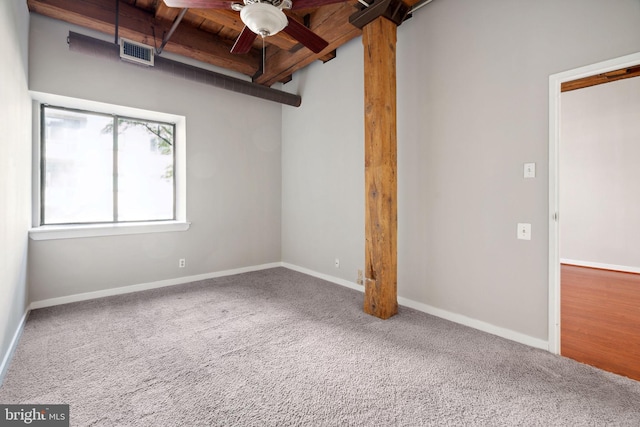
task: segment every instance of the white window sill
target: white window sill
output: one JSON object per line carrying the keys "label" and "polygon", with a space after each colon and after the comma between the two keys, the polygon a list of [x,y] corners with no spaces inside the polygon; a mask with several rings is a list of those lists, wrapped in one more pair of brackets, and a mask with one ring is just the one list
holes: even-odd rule
{"label": "white window sill", "polygon": [[33,228],[29,230],[29,237],[33,240],[45,240],[79,238],[120,235],[141,234],[147,233],[187,231],[192,223],[184,221],[163,221],[161,222],[123,223],[119,224],[103,224],[69,225],[43,226]]}

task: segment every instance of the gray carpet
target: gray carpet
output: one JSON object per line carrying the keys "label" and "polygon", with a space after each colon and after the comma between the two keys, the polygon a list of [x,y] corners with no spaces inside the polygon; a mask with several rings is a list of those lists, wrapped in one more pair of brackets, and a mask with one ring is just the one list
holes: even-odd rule
{"label": "gray carpet", "polygon": [[384,322],[361,312],[363,294],[282,268],[267,270],[189,284],[32,311],[0,393],[0,403],[70,403],[72,426],[399,426],[454,425],[509,426],[640,425],[640,383],[403,307],[398,315]]}

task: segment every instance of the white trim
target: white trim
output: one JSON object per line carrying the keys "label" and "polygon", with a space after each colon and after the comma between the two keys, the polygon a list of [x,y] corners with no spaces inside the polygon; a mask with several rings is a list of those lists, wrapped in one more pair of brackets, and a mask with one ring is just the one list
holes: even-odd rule
{"label": "white trim", "polygon": [[23,315],[20,321],[7,350],[4,356],[0,365],[0,388],[2,384],[9,367],[10,362],[17,347],[20,338],[24,329],[25,323],[30,310],[28,308]]}
{"label": "white trim", "polygon": [[549,229],[548,300],[548,329],[549,351],[554,354],[560,354],[560,336],[559,332],[560,318],[560,300],[559,287],[560,279],[559,256],[559,199],[558,174],[558,162],[559,150],[557,142],[560,137],[559,132],[560,92],[561,82],[555,77],[550,75],[549,84],[549,179],[548,225]]}
{"label": "white trim", "polygon": [[[285,262],[275,262],[264,264],[204,274],[189,276],[146,283],[54,298],[32,302],[24,315],[14,336],[9,349],[0,368],[0,385],[9,361],[14,351],[25,324],[26,318],[30,310],[105,297],[182,284],[213,278],[228,276],[278,267],[282,267],[346,287],[364,293],[364,287],[355,283],[333,276],[321,273]],[[536,348],[547,350],[549,342],[462,315],[440,309],[402,297],[398,297],[398,304],[407,307],[497,336]]]}
{"label": "white trim", "polygon": [[[482,321],[434,307],[402,297],[398,297],[398,303],[403,306],[407,307],[466,326],[526,345],[536,348],[547,350],[549,346],[547,341],[504,328],[487,323]],[[281,266],[296,271],[331,282],[362,292],[364,292],[364,287],[355,283],[339,278],[321,273],[316,272],[312,270],[283,262]]]}
{"label": "white trim", "polygon": [[108,103],[42,92],[41,91],[29,91],[31,98],[39,103],[61,106],[74,109],[85,110],[107,114],[117,114],[140,119],[158,121],[170,123],[177,123],[185,120],[184,116],[168,113]]}
{"label": "white trim", "polygon": [[548,350],[548,342],[544,340],[501,327],[476,319],[465,316],[460,314],[454,313],[402,297],[398,297],[398,301],[401,305],[421,311],[434,316],[438,317],[491,334],[513,341],[539,349]]}
{"label": "white trim", "polygon": [[305,274],[331,282],[338,284],[342,286],[362,292],[364,292],[364,286],[333,276],[328,275],[321,273],[303,267],[283,262],[282,261],[281,266],[286,268]]}
{"label": "white trim", "polygon": [[618,265],[602,263],[586,261],[576,260],[561,258],[560,261],[561,264],[571,265],[585,267],[599,269],[616,271],[629,273],[633,273],[640,274],[640,267],[635,267]]}
{"label": "white trim", "polygon": [[91,224],[83,225],[70,225],[48,226],[35,227],[29,230],[29,237],[33,240],[46,240],[76,238],[106,236],[136,234],[162,232],[187,231],[190,227],[191,222],[179,221],[159,221],[157,222],[126,223]]}
{"label": "white trim", "polygon": [[209,273],[163,280],[158,281],[96,291],[36,301],[32,302],[29,308],[30,310],[47,307],[82,301],[90,300],[109,296],[118,295],[182,284],[214,278],[227,276],[262,270],[273,268],[281,266],[280,262],[271,263]]}
{"label": "white trim", "polygon": [[617,58],[551,75],[549,79],[549,280],[549,351],[556,354],[560,352],[560,235],[560,224],[555,215],[560,213],[559,190],[559,181],[558,177],[559,167],[560,121],[560,89],[562,83],[573,80],[640,64],[640,53],[636,53]]}

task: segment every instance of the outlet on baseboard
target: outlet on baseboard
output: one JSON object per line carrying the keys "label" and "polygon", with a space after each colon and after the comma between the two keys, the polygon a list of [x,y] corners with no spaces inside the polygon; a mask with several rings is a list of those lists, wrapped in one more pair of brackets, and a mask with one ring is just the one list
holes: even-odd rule
{"label": "outlet on baseboard", "polygon": [[357,272],[357,284],[362,285],[363,285],[363,270],[359,269]]}

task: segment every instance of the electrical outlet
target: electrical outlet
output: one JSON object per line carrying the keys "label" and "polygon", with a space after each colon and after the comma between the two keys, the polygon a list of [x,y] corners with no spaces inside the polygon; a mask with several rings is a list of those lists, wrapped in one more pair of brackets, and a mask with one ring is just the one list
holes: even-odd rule
{"label": "electrical outlet", "polygon": [[179,268],[185,268],[186,264],[186,259],[182,258],[184,259],[179,259]]}
{"label": "electrical outlet", "polygon": [[340,266],[340,262],[338,258],[335,258],[335,268],[339,268]]}
{"label": "electrical outlet", "polygon": [[363,271],[359,269],[357,272],[357,284],[362,285],[363,285]]}

